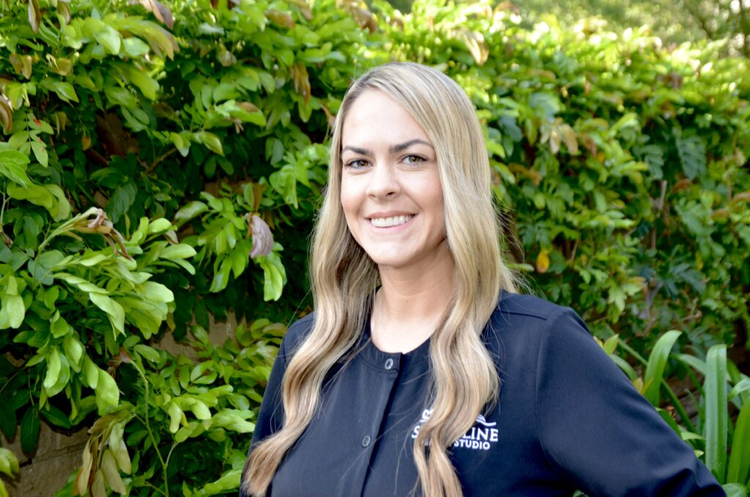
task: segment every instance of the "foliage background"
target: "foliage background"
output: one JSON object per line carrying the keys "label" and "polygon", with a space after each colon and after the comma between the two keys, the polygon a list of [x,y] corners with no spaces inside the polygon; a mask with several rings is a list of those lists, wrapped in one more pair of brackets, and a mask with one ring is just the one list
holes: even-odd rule
{"label": "foliage background", "polygon": [[[614,357],[657,406],[660,392],[673,393],[661,378],[719,379],[718,397],[709,410],[705,394],[697,400],[698,418],[682,415],[673,423],[723,482],[747,486],[750,455],[748,381],[741,370],[747,340],[750,238],[750,116],[747,59],[729,56],[728,42],[699,42],[668,47],[647,29],[609,31],[602,23],[537,23],[513,5],[420,0],[404,15],[385,2],[279,0],[132,2],[30,0],[0,3],[0,189],[2,193],[0,270],[0,430],[33,455],[42,421],[62,430],[92,426],[81,464],[59,495],[127,493],[134,495],[211,495],[235,492],[271,362],[288,323],[311,309],[305,268],[308,237],[326,175],[326,133],[349,82],[371,66],[390,60],[411,60],[439,67],[461,84],[475,103],[486,134],[509,260],[536,293],[577,310],[602,340],[618,334],[622,358]],[[209,337],[210,319],[238,321],[234,339],[214,344]],[[166,334],[193,347],[189,355],[176,355],[159,346]],[[0,472],[13,477],[19,471],[13,455],[0,449]],[[731,346],[740,368],[721,360],[720,350]],[[654,359],[652,368],[639,371],[642,355]],[[723,364],[723,375],[710,373],[713,364]]]}

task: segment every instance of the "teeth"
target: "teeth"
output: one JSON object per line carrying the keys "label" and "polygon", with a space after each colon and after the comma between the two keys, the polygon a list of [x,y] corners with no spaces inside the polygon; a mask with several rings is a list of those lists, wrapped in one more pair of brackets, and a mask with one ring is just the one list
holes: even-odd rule
{"label": "teeth", "polygon": [[410,215],[408,216],[399,216],[384,218],[372,218],[371,221],[374,226],[379,227],[391,227],[400,225],[406,223],[414,216]]}

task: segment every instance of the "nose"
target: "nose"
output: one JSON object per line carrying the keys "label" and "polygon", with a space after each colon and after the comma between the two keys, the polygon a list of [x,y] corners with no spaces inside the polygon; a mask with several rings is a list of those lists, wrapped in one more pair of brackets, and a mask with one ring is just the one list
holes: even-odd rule
{"label": "nose", "polygon": [[370,180],[367,189],[367,194],[370,198],[377,199],[382,199],[395,197],[401,189],[398,174],[393,165],[380,161],[374,165],[374,167],[370,175]]}

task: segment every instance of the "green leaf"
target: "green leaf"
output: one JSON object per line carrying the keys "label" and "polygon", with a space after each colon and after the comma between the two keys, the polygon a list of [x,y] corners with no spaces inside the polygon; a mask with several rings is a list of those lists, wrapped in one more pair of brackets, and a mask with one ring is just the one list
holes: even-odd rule
{"label": "green leaf", "polygon": [[26,174],[26,166],[29,162],[29,158],[25,155],[15,150],[0,150],[0,174],[1,174],[12,181],[22,186],[26,186],[31,182]]}
{"label": "green leaf", "polygon": [[31,148],[38,162],[44,167],[48,167],[48,153],[45,145],[38,141],[31,141]]}
{"label": "green leaf", "polygon": [[204,144],[208,148],[215,153],[223,156],[223,148],[220,140],[218,136],[212,133],[205,131],[194,133],[194,137],[197,142]]}
{"label": "green leaf", "polygon": [[127,181],[116,188],[106,205],[105,210],[109,218],[114,222],[118,222],[122,216],[127,213],[135,201],[138,192],[137,187],[133,181]]}
{"label": "green leaf", "polygon": [[61,367],[60,355],[57,347],[52,347],[46,356],[47,370],[43,385],[47,389],[51,389],[57,382]]}
{"label": "green leaf", "polygon": [[26,453],[33,453],[36,449],[38,441],[40,429],[40,420],[38,412],[35,408],[29,407],[22,418],[20,436],[22,450]]}
{"label": "green leaf", "polygon": [[60,221],[68,218],[71,213],[71,206],[65,195],[64,191],[59,186],[51,184],[48,184],[43,186],[56,198],[57,202],[49,211],[55,221]]}
{"label": "green leaf", "polygon": [[119,53],[121,42],[121,36],[116,30],[109,26],[104,25],[102,29],[94,34],[95,39],[101,44],[108,53],[115,55]]}
{"label": "green leaf", "polygon": [[750,378],[745,377],[734,386],[730,392],[729,397],[730,401],[739,395],[741,397],[746,392],[750,391]]}
{"label": "green leaf", "polygon": [[51,424],[65,429],[70,429],[72,425],[68,417],[59,409],[49,404],[41,412],[42,416]]}
{"label": "green leaf", "polygon": [[616,349],[619,337],[618,335],[614,335],[608,339],[604,342],[603,347],[604,351],[609,355],[611,355],[615,350]]}
{"label": "green leaf", "polygon": [[173,292],[163,285],[155,282],[147,281],[141,285],[145,297],[153,302],[169,303],[174,301],[174,296]]}
{"label": "green leaf", "polygon": [[706,440],[705,461],[708,468],[720,482],[725,481],[727,452],[727,434],[728,424],[726,346],[722,344],[712,346],[709,350],[706,361],[707,367],[706,376],[704,382],[705,408],[705,434]]}
{"label": "green leaf", "polygon": [[85,380],[85,384],[89,387],[95,390],[97,388],[99,377],[99,369],[87,355],[84,356],[83,371]]}
{"label": "green leaf", "polygon": [[74,102],[78,103],[79,99],[72,84],[60,81],[47,80],[44,85],[57,94],[61,99],[67,103]]}
{"label": "green leaf", "polygon": [[688,179],[694,179],[699,176],[705,174],[706,170],[706,154],[705,145],[701,137],[697,135],[686,137],[675,136],[678,154],[683,167],[683,170]]}
{"label": "green leaf", "polygon": [[53,397],[62,391],[68,384],[70,380],[70,365],[67,357],[58,351],[58,355],[60,363],[59,373],[58,373],[56,382],[51,387],[45,387],[45,392],[48,397]]}
{"label": "green leaf", "polygon": [[660,402],[660,390],[663,379],[664,370],[672,348],[677,339],[682,333],[676,330],[672,330],[664,334],[655,344],[649,359],[644,377],[644,383],[646,387],[644,395],[653,405],[658,407]]}
{"label": "green leaf", "polygon": [[63,343],[65,354],[72,366],[77,370],[84,352],[83,346],[78,339],[71,334],[68,334],[64,339]]}
{"label": "green leaf", "polygon": [[17,476],[20,470],[19,463],[15,455],[8,449],[4,448],[0,448],[0,463],[2,466],[1,472],[13,478]]}
{"label": "green leaf", "polygon": [[13,438],[16,432],[17,418],[15,409],[10,402],[0,402],[0,429],[5,436],[5,438],[9,440]]}
{"label": "green leaf", "polygon": [[697,371],[702,375],[705,376],[706,372],[706,366],[705,362],[698,358],[694,356],[686,354],[678,354],[677,357],[682,361],[693,368]]}
{"label": "green leaf", "polygon": [[184,243],[180,243],[182,244],[168,246],[163,249],[158,257],[165,259],[186,259],[194,257],[197,253],[193,247]]}
{"label": "green leaf", "polygon": [[18,200],[27,200],[32,203],[43,207],[50,211],[51,211],[55,208],[56,200],[54,196],[43,186],[28,184],[24,187],[13,184],[9,184],[7,190],[7,192],[11,198]]}
{"label": "green leaf", "polygon": [[172,228],[172,224],[169,220],[162,218],[151,221],[148,227],[148,234],[152,234],[161,233],[168,230]]}
{"label": "green leaf", "polygon": [[137,68],[131,66],[129,69],[129,80],[140,89],[144,96],[150,100],[155,100],[159,89],[159,85],[158,82],[145,72]]}
{"label": "green leaf", "polygon": [[89,293],[89,297],[93,303],[107,314],[114,329],[120,333],[125,333],[124,323],[125,319],[125,315],[124,310],[121,305],[109,297],[98,293]]}
{"label": "green leaf", "polygon": [[179,406],[173,401],[169,404],[168,413],[170,418],[170,422],[169,431],[172,433],[176,433],[180,427],[180,423],[183,417],[183,413]]}
{"label": "green leaf", "polygon": [[179,209],[175,216],[175,225],[182,226],[186,222],[192,219],[206,211],[208,207],[205,203],[198,201],[192,201]]}
{"label": "green leaf", "polygon": [[726,494],[726,497],[747,497],[747,490],[745,486],[740,484],[734,483],[729,483],[721,486]]}
{"label": "green leaf", "polygon": [[219,270],[215,272],[210,289],[211,293],[216,293],[221,291],[225,289],[228,283],[230,277],[230,273],[232,268],[232,263],[231,258],[227,256],[223,260],[220,265]]}
{"label": "green leaf", "polygon": [[104,91],[108,101],[113,105],[119,105],[125,108],[132,109],[138,107],[137,99],[131,90],[125,88],[109,86],[105,88]]}
{"label": "green leaf", "polygon": [[0,304],[3,308],[0,308],[0,330],[8,328],[18,329],[23,322],[26,311],[22,297],[17,295],[5,295],[0,298]]}
{"label": "green leaf", "polygon": [[729,462],[726,483],[735,483],[746,484],[750,475],[750,402],[746,402],[740,411],[734,432]]}
{"label": "green leaf", "polygon": [[255,260],[262,268],[264,272],[264,300],[266,301],[279,299],[282,293],[284,284],[286,283],[286,272],[277,253],[273,252],[265,256],[258,256]]}
{"label": "green leaf", "polygon": [[185,136],[181,133],[175,133],[170,133],[170,138],[172,142],[183,157],[187,157],[189,153],[190,146],[190,142],[189,138]]}
{"label": "green leaf", "polygon": [[119,401],[119,389],[114,379],[108,373],[101,369],[98,368],[98,383],[95,389],[96,395],[96,399],[99,415],[105,414],[108,409],[116,407]]}
{"label": "green leaf", "polygon": [[137,344],[134,348],[137,353],[149,361],[154,363],[158,363],[160,358],[159,354],[156,350],[151,347],[141,344]]}
{"label": "green leaf", "polygon": [[219,479],[204,486],[200,491],[200,495],[210,496],[220,494],[237,489],[240,485],[242,470],[240,469],[230,469],[222,475]]}
{"label": "green leaf", "polygon": [[626,373],[630,380],[633,381],[637,378],[637,374],[633,368],[629,363],[620,357],[616,355],[611,355],[611,357],[615,363],[619,366],[621,370]]}
{"label": "green leaf", "polygon": [[210,411],[206,405],[206,404],[201,401],[196,399],[192,405],[191,405],[190,409],[198,420],[211,420],[211,415]]}
{"label": "green leaf", "polygon": [[273,173],[269,176],[269,180],[273,188],[280,194],[281,194],[287,204],[292,205],[296,208],[298,207],[297,189],[296,188],[297,182],[295,168],[290,165],[284,165],[282,169]]}
{"label": "green leaf", "polygon": [[50,326],[50,330],[54,338],[60,338],[67,335],[71,329],[69,325],[65,319],[60,316],[59,312],[56,312],[53,318]]}

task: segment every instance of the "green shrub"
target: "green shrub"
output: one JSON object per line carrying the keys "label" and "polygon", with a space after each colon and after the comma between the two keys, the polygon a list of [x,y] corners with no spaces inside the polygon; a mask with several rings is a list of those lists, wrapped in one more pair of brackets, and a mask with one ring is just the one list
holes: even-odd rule
{"label": "green shrub", "polygon": [[[61,493],[94,493],[214,495],[236,489],[259,402],[286,323],[311,307],[306,271],[308,237],[326,176],[326,134],[349,82],[373,65],[395,58],[437,65],[466,88],[484,124],[513,267],[531,273],[537,293],[578,309],[597,334],[615,332],[639,351],[648,350],[664,330],[682,328],[700,351],[715,343],[732,343],[734,331],[750,324],[746,302],[750,276],[750,200],[748,79],[745,60],[719,60],[712,45],[663,50],[657,40],[638,32],[623,40],[598,32],[566,33],[543,25],[524,31],[513,13],[483,2],[457,5],[436,0],[419,1],[407,17],[378,2],[373,13],[356,1],[269,1],[72,2],[31,0],[0,4],[0,193],[0,331],[0,430],[9,438],[20,436],[24,452],[34,452],[41,420],[64,429],[94,425],[81,468]],[[234,338],[220,345],[209,341],[210,316],[221,321],[233,315],[239,324]],[[160,350],[159,341],[167,333],[193,347],[189,357]]]}
{"label": "green shrub", "polygon": [[496,191],[509,225],[508,236],[524,249],[512,251],[516,261],[533,274],[536,290],[554,301],[576,307],[599,334],[609,327],[624,337],[646,337],[649,343],[665,329],[691,329],[690,338],[697,343],[731,340],[736,326],[748,328],[747,288],[750,283],[750,266],[745,262],[750,254],[750,177],[747,160],[750,150],[747,61],[717,58],[718,46],[682,46],[670,52],[661,48],[659,40],[637,32],[621,39],[607,32],[565,32],[542,24],[530,32],[518,27],[519,18],[503,3],[493,10],[486,1],[462,6],[444,2],[416,2],[409,16],[403,16],[383,2],[376,3],[388,25],[386,48],[398,57],[441,67],[463,85],[473,100],[486,127],[492,164],[496,174]]}
{"label": "green shrub", "polygon": [[[617,334],[601,344],[604,349],[629,377],[638,390],[651,402],[665,421],[688,443],[694,448],[695,452],[722,485],[727,494],[734,497],[746,496],[750,477],[750,377],[740,372],[726,356],[726,344],[712,345],[704,359],[685,354],[672,355],[673,346],[682,333],[674,329],[663,335],[656,343],[647,360],[624,343],[620,343]],[[677,359],[686,368],[694,388],[699,394],[699,400],[690,392],[690,400],[698,406],[697,424],[688,414],[687,410],[667,382],[665,373],[670,359]],[[615,353],[618,345],[630,356],[645,367],[644,376],[638,376],[633,368],[621,357]],[[670,399],[667,409],[661,408],[660,395],[662,391],[666,392]],[[730,409],[737,413],[735,423],[730,415]],[[679,417],[681,425],[677,423],[674,412]],[[702,384],[698,376],[703,378]]]}

